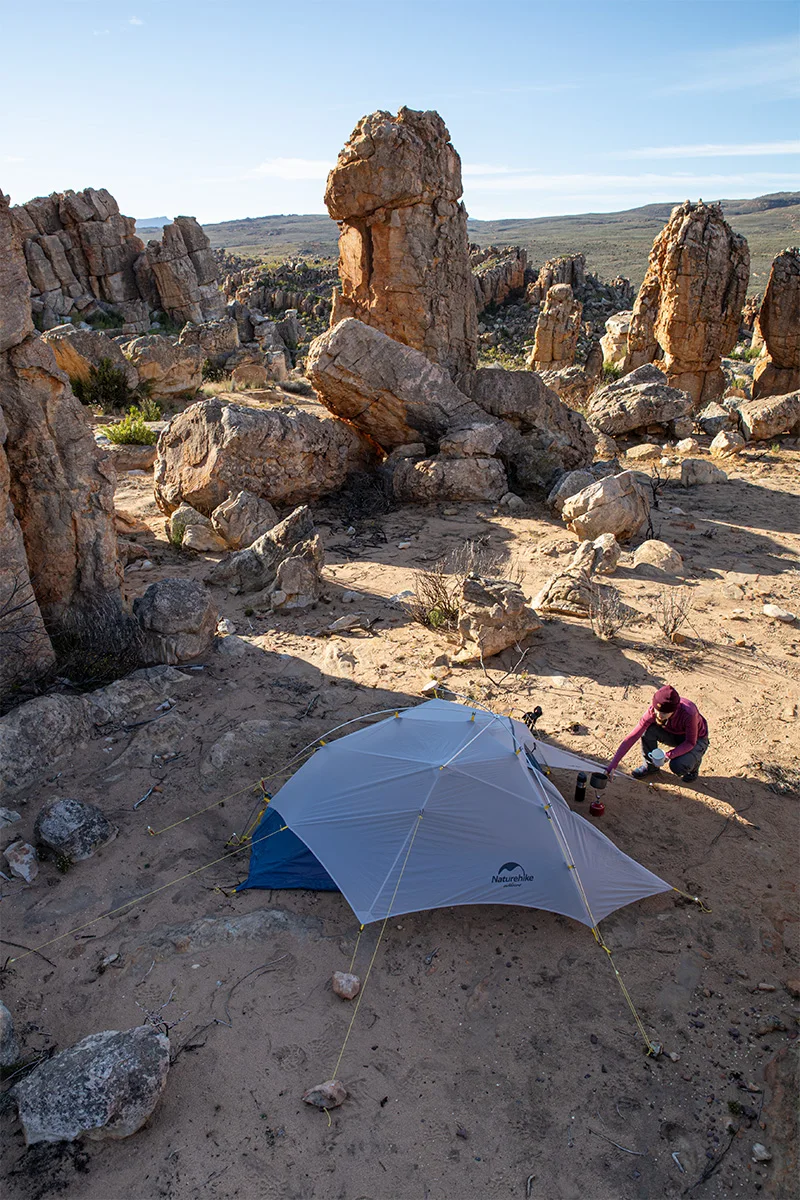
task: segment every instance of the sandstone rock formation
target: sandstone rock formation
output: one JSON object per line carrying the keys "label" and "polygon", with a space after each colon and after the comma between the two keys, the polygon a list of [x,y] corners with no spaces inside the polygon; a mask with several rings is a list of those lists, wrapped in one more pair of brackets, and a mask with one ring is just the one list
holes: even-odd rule
{"label": "sandstone rock formation", "polygon": [[219,287],[216,263],[207,237],[194,217],[178,216],[173,223],[164,227],[161,241],[150,241],[145,252],[146,265],[152,272],[161,305],[173,321],[181,322],[200,322],[217,320],[225,314],[225,299]]}
{"label": "sandstone rock formation", "polygon": [[634,310],[624,310],[609,317],[605,324],[605,335],[600,339],[603,355],[603,363],[620,370],[624,368],[628,352],[628,338]]}
{"label": "sandstone rock formation", "polygon": [[150,1026],[141,1026],[124,1032],[105,1031],[91,1035],[43,1062],[12,1089],[11,1093],[18,1107],[26,1143],[71,1141],[84,1137],[94,1140],[126,1138],[138,1131],[150,1117],[165,1086],[170,1064],[170,1043],[166,1036]]}
{"label": "sandstone rock formation", "polygon": [[588,619],[590,615],[596,591],[587,571],[580,568],[571,566],[568,570],[559,572],[550,577],[532,600],[532,605],[536,612],[557,615],[565,615]]}
{"label": "sandstone rock formation", "polygon": [[650,426],[669,427],[692,412],[692,401],[688,393],[668,385],[666,375],[653,364],[646,364],[595,392],[591,399],[587,413],[588,424],[599,433],[615,436],[630,433],[635,430],[645,430]]}
{"label": "sandstone rock formation", "polygon": [[246,549],[258,538],[278,524],[279,518],[271,504],[267,501],[249,491],[243,490],[232,494],[211,512],[211,522],[214,529],[233,550]]}
{"label": "sandstone rock formation", "polygon": [[199,345],[203,359],[207,359],[215,366],[224,366],[227,361],[240,347],[239,325],[233,316],[226,316],[201,323],[187,322],[182,329],[179,338],[179,345]]}
{"label": "sandstone rock formation", "polygon": [[584,254],[579,253],[559,257],[547,261],[540,270],[537,279],[527,288],[526,299],[533,305],[542,305],[548,292],[553,286],[565,284],[570,286],[574,293],[582,293],[586,283],[586,260]]}
{"label": "sandstone rock formation", "polygon": [[151,242],[146,249],[135,233],[135,219],[121,215],[117,203],[107,190],[88,188],[81,192],[69,191],[35,199],[10,211],[23,246],[34,311],[43,329],[53,328],[67,317],[90,319],[102,312],[117,314],[123,320],[123,332],[143,333],[151,326],[151,310],[165,309],[173,320],[207,321],[223,316],[225,299],[218,286],[217,266],[207,238],[193,217],[177,217],[174,224],[165,226],[161,242]]}
{"label": "sandstone rock formation", "polygon": [[528,606],[519,585],[500,579],[488,579],[474,575],[465,577],[458,600],[459,606],[458,631],[461,645],[453,661],[460,663],[486,659],[518,644],[542,627],[534,611]]}
{"label": "sandstone rock formation", "polygon": [[800,390],[786,395],[754,399],[742,403],[738,408],[741,429],[748,440],[767,440],[785,434],[800,434]]}
{"label": "sandstone rock formation", "polygon": [[733,349],[738,336],[740,317],[749,278],[749,252],[745,238],[733,232],[723,217],[721,205],[686,202],[674,209],[666,226],[656,238],[650,255],[648,269],[635,304],[628,337],[628,370],[653,361],[660,346],[664,356],[664,367],[670,384],[688,392],[696,406],[720,398],[724,389],[724,377],[719,360]]}
{"label": "sandstone rock formation", "polygon": [[382,110],[360,120],[329,176],[324,199],[331,217],[340,222],[339,267],[343,293],[335,295],[331,325],[351,315],[421,352],[432,362],[440,364],[452,375],[477,364],[477,322],[464,206],[459,201],[462,191],[460,159],[438,114],[402,108],[396,117]]}
{"label": "sandstone rock formation", "polygon": [[134,389],[138,385],[139,377],[136,368],[127,360],[118,343],[104,333],[80,329],[70,323],[54,327],[43,335],[43,341],[52,349],[57,366],[71,379],[89,379],[92,367],[98,368],[103,360],[108,360],[112,366],[123,374],[129,388]]}
{"label": "sandstone rock formation", "polygon": [[593,540],[603,533],[613,533],[618,540],[625,540],[637,533],[646,523],[650,510],[650,504],[644,488],[631,470],[601,479],[566,500],[562,509],[562,517],[569,529],[576,533],[581,540]]}
{"label": "sandstone rock formation", "polygon": [[482,313],[487,307],[503,305],[510,299],[523,293],[525,286],[525,277],[527,265],[527,251],[520,247],[507,247],[502,249],[492,246],[481,251],[476,247],[470,247],[470,260],[478,314]]}
{"label": "sandstone rock formation", "polygon": [[174,417],[159,438],[154,475],[155,498],[164,512],[169,514],[184,500],[208,516],[232,493],[245,489],[275,504],[307,503],[339,489],[351,472],[367,468],[375,459],[374,447],[355,429],[341,421],[323,417],[289,406],[267,410],[226,403],[224,396],[198,402]]}
{"label": "sandstone rock formation", "polygon": [[771,396],[783,396],[800,388],[800,248],[786,249],[774,259],[758,320],[760,329],[766,343],[767,355],[756,363],[753,375],[753,400]]}
{"label": "sandstone rock formation", "polygon": [[49,667],[54,657],[42,623],[78,622],[82,614],[109,602],[113,610],[121,604],[113,505],[114,473],[99,453],[80,406],[47,345],[33,331],[28,284],[21,247],[13,228],[7,200],[0,194],[0,282],[3,286],[3,302],[0,306],[0,512],[4,518],[0,538],[0,628],[0,686],[7,686],[17,676]]}
{"label": "sandstone rock formation", "polygon": [[457,458],[441,456],[419,460],[404,458],[397,463],[392,474],[392,484],[395,497],[404,503],[429,503],[437,501],[498,501],[509,491],[505,466],[496,458],[476,456]]}
{"label": "sandstone rock formation", "polygon": [[556,284],[548,290],[536,327],[534,348],[527,365],[532,370],[557,370],[573,366],[581,322],[582,305],[574,299],[570,284]]}
{"label": "sandstone rock formation", "polygon": [[307,506],[301,506],[245,549],[229,556],[211,569],[207,578],[209,583],[226,586],[235,593],[247,593],[266,590],[268,599],[274,609],[304,608],[315,602],[319,595],[321,580],[320,573],[324,560],[322,544],[315,530],[311,513]]}
{"label": "sandstone rock formation", "polygon": [[685,488],[727,482],[727,474],[708,459],[701,459],[687,458],[681,462],[681,483]]}
{"label": "sandstone rock formation", "polygon": [[202,368],[203,356],[200,346],[177,342],[158,334],[147,334],[125,343],[123,347],[124,357],[135,369],[141,382],[148,384],[152,398],[166,398],[177,395],[192,394],[197,391],[202,380]]}
{"label": "sandstone rock formation", "polygon": [[557,513],[561,513],[566,500],[596,482],[596,478],[591,471],[584,469],[579,469],[563,473],[558,479],[547,497],[547,505]]}

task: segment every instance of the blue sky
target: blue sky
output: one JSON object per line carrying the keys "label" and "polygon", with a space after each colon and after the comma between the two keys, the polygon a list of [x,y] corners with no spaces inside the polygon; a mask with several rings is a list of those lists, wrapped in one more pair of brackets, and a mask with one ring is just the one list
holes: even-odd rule
{"label": "blue sky", "polygon": [[139,217],[190,213],[205,222],[277,213],[322,212],[325,174],[359,117],[376,109],[435,108],[442,114],[464,165],[465,200],[471,216],[485,219],[624,209],[649,202],[744,197],[800,187],[800,0],[355,0],[36,0],[0,0],[5,49],[0,111],[0,186],[16,203],[58,189],[106,186],[126,213]]}

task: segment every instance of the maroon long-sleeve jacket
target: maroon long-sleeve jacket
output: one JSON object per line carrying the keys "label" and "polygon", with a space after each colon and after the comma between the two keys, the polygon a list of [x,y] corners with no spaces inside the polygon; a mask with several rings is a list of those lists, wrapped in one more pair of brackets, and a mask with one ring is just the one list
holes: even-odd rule
{"label": "maroon long-sleeve jacket", "polygon": [[[707,722],[694,703],[681,697],[678,707],[670,717],[664,728],[672,734],[684,734],[684,742],[666,752],[666,759],[675,758],[687,753],[694,748],[700,738],[708,737]],[[656,720],[654,707],[650,705],[633,731],[623,740],[609,764],[608,770],[613,771],[635,743]]]}

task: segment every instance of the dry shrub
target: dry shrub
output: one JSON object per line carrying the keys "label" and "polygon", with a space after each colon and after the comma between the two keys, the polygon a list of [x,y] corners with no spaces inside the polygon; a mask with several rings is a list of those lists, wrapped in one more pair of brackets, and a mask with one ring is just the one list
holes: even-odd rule
{"label": "dry shrub", "polygon": [[505,552],[489,546],[485,540],[465,541],[467,542],[435,561],[429,569],[415,573],[412,598],[407,607],[413,620],[431,629],[451,631],[456,628],[459,616],[459,600],[464,581],[470,575],[504,580],[517,584],[521,583],[522,573],[517,564],[509,564]]}
{"label": "dry shrub", "polygon": [[122,609],[118,600],[113,594],[98,596],[91,605],[71,611],[49,632],[57,658],[57,673],[59,678],[79,687],[98,687],[120,678],[143,665],[142,632],[136,620]]}
{"label": "dry shrub", "polygon": [[665,638],[670,639],[688,622],[694,603],[694,599],[690,591],[685,588],[674,588],[664,587],[660,591],[654,607],[654,617]]}
{"label": "dry shrub", "polygon": [[604,640],[610,640],[625,628],[631,625],[637,616],[636,611],[624,603],[618,589],[610,585],[592,588],[592,594],[589,605],[589,615],[592,630],[596,636]]}

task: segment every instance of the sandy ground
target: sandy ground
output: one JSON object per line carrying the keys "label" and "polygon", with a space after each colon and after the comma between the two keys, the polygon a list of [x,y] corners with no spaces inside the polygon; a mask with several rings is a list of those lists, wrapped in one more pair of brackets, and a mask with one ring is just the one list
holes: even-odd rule
{"label": "sandy ground", "polygon": [[[665,641],[651,617],[661,587],[672,584],[621,566],[613,581],[642,619],[610,644],[597,640],[583,621],[547,620],[520,664],[514,650],[481,667],[457,668],[447,682],[456,693],[518,715],[541,703],[543,732],[560,744],[605,761],[663,681],[695,700],[710,723],[711,747],[694,786],[661,774],[652,787],[619,775],[607,791],[602,829],[625,851],[679,887],[703,895],[708,915],[671,893],[622,909],[603,922],[603,932],[649,1032],[669,1053],[648,1060],[605,956],[585,927],[543,911],[484,906],[390,918],[340,1072],[351,1098],[328,1116],[301,1103],[301,1091],[331,1075],[353,1009],[331,992],[330,973],[349,966],[358,925],[340,894],[228,890],[247,874],[246,851],[19,961],[0,974],[0,994],[14,1013],[27,1056],[65,1047],[102,1028],[129,1028],[166,1003],[174,1058],[165,1093],[147,1127],[126,1142],[25,1148],[13,1103],[0,1111],[4,1196],[20,1198],[278,1200],[485,1200],[496,1197],[602,1200],[792,1196],[796,1146],[790,1088],[799,1006],[786,983],[800,978],[797,893],[798,795],[771,789],[770,765],[797,772],[800,749],[800,626],[772,622],[761,613],[767,598],[800,612],[800,452],[750,452],[730,468],[731,483],[691,490],[668,486],[655,517],[656,532],[682,553],[695,606],[683,645]],[[27,793],[20,832],[29,837],[40,802],[57,794],[98,802],[120,827],[118,840],[63,875],[47,862],[33,885],[2,883],[4,955],[39,945],[223,855],[230,835],[242,832],[258,795],[251,789],[155,838],[148,835],[279,768],[298,748],[351,717],[418,701],[435,657],[453,647],[388,602],[422,568],[467,539],[485,538],[520,569],[529,596],[566,557],[575,540],[538,504],[512,517],[470,504],[405,510],[364,520],[334,504],[314,509],[327,550],[325,599],[312,610],[276,617],[258,610],[258,598],[217,596],[245,643],[239,656],[214,651],[176,692],[174,709],[154,723],[94,740],[59,763],[59,775]],[[201,576],[208,561],[170,548],[147,475],[126,475],[119,484],[117,507],[147,523],[138,537],[154,567],[126,571],[131,596],[163,576]],[[241,746],[221,768],[211,765],[209,751],[222,735],[253,719],[269,723],[256,742]],[[331,620],[357,610],[375,621],[368,632],[320,637]],[[380,931],[371,925],[361,939],[355,969],[363,975]],[[751,1162],[754,1142],[766,1144],[773,1161]],[[132,805],[154,783],[161,788],[134,812]],[[340,601],[346,589],[361,593],[355,605]]]}

